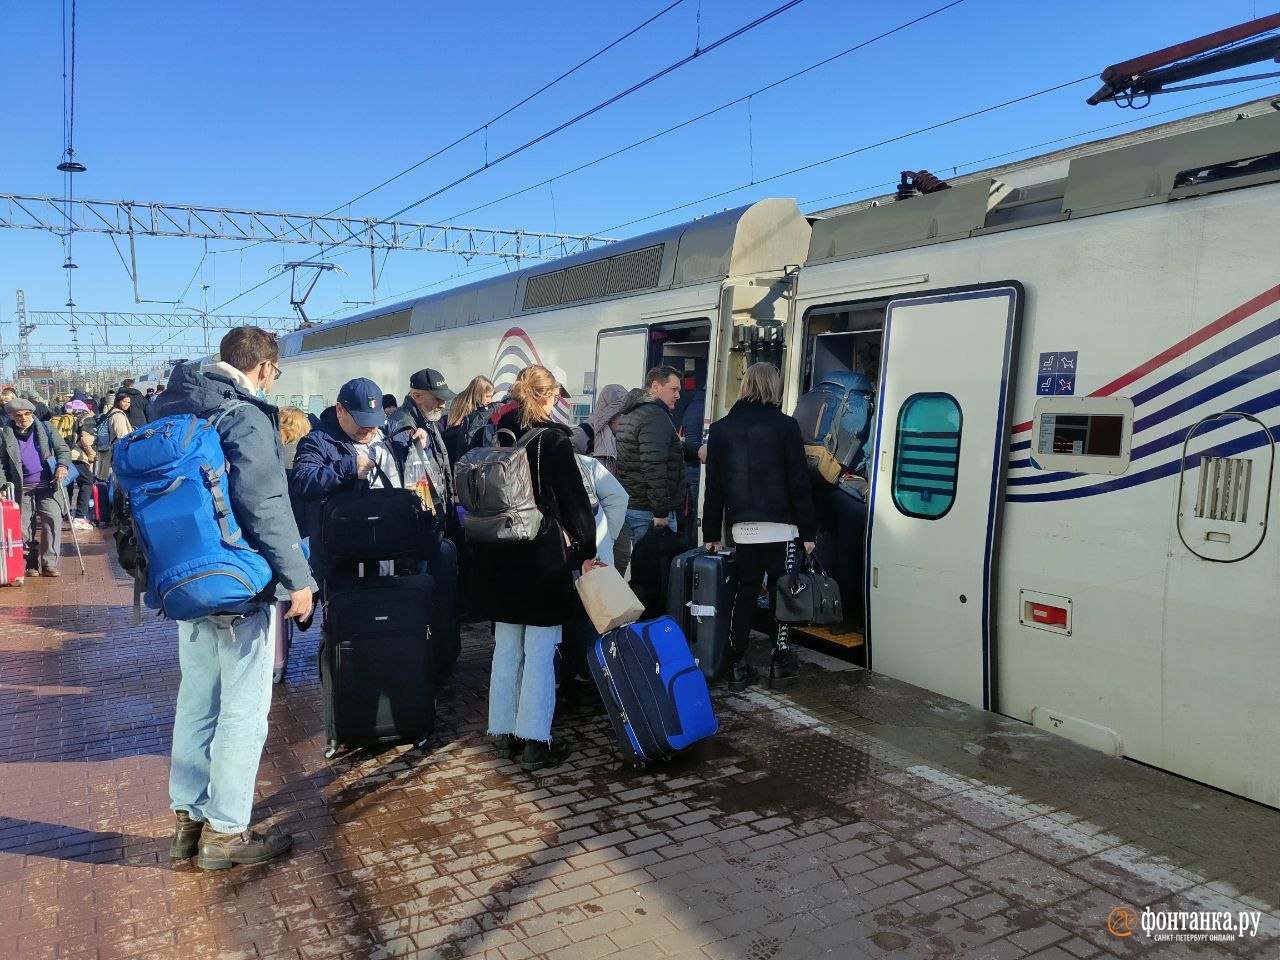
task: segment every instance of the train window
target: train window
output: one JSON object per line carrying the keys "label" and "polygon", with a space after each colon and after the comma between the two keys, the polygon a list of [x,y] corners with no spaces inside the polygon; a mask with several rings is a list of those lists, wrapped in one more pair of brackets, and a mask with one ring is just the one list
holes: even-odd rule
{"label": "train window", "polygon": [[913,395],[904,402],[899,412],[892,489],[893,502],[904,515],[932,520],[939,519],[949,511],[955,499],[959,465],[962,412],[954,397],[944,393],[923,393]]}
{"label": "train window", "polygon": [[1130,458],[1133,416],[1133,401],[1124,397],[1043,397],[1037,403],[1034,410],[1032,448],[1033,465],[1045,470],[1119,475],[1126,472]]}

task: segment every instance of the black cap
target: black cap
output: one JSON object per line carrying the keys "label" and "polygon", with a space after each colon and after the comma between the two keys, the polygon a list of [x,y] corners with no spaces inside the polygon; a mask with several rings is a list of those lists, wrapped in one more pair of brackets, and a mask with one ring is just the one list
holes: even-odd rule
{"label": "black cap", "polygon": [[450,389],[444,377],[437,370],[426,368],[412,374],[409,384],[410,389],[430,392],[442,401],[450,401],[457,395]]}

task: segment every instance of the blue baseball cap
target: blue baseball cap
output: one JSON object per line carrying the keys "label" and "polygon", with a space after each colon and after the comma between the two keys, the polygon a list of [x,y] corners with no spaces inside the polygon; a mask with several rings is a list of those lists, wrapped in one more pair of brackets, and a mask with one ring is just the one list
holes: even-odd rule
{"label": "blue baseball cap", "polygon": [[382,407],[383,392],[379,386],[368,378],[356,378],[345,383],[339,391],[337,401],[355,421],[362,428],[382,427],[386,422],[386,415]]}

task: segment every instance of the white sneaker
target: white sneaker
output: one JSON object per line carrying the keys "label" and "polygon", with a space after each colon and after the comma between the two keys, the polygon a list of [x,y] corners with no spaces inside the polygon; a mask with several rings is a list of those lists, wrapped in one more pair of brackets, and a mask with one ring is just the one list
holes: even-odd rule
{"label": "white sneaker", "polygon": [[72,521],[72,525],[78,530],[92,530],[93,526],[90,522],[82,518],[74,518]]}

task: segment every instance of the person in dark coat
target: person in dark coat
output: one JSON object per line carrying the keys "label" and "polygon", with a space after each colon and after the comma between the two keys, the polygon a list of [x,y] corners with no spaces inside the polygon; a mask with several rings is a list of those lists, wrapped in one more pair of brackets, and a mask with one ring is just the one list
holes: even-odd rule
{"label": "person in dark coat", "polygon": [[121,394],[129,395],[132,399],[131,405],[126,412],[133,428],[137,429],[154,419],[149,398],[134,387],[134,379],[125,379],[117,393],[117,397]]}
{"label": "person in dark coat", "polygon": [[526,444],[536,503],[546,519],[535,539],[524,541],[468,542],[473,580],[483,588],[477,591],[477,615],[495,621],[495,643],[490,682],[489,733],[506,737],[506,745],[512,759],[523,749],[522,767],[528,771],[561,763],[569,752],[566,742],[552,739],[551,727],[555,706],[555,659],[563,628],[577,607],[572,574],[596,557],[596,523],[575,457],[569,428],[551,421],[552,411],[560,396],[555,377],[543,366],[529,367],[512,388],[519,407],[508,411],[499,422],[498,444],[509,447],[532,430],[541,430]]}
{"label": "person in dark coat", "polygon": [[438,507],[436,537],[447,536],[458,545],[463,539],[457,527],[456,500],[453,489],[452,464],[441,430],[445,406],[457,396],[440,372],[430,368],[424,368],[411,375],[405,401],[387,421],[386,432],[390,437],[401,437],[409,430],[422,429],[427,435],[426,454],[431,484]]}
{"label": "person in dark coat", "polygon": [[680,376],[673,368],[662,366],[648,371],[645,388],[633,390],[619,417],[615,434],[617,450],[617,476],[631,499],[627,514],[627,524],[635,547],[653,527],[670,525],[673,513],[683,509],[686,493],[683,450],[671,418],[671,413],[680,395]]}
{"label": "person in dark coat", "polygon": [[[737,692],[758,681],[758,673],[746,660],[750,629],[762,579],[768,574],[771,610],[775,601],[777,579],[784,573],[787,545],[799,539],[807,553],[815,548],[816,524],[809,473],[798,423],[780,410],[782,391],[780,374],[772,364],[762,362],[750,365],[741,384],[739,399],[725,416],[711,426],[707,448],[703,532],[708,551],[717,552],[724,537],[724,525],[728,523],[735,546],[738,586],[732,614],[729,688]],[[785,641],[785,631],[777,631],[770,671],[770,687],[786,686],[799,672],[798,657]]]}
{"label": "person in dark coat", "polygon": [[375,464],[393,485],[401,485],[410,442],[426,442],[426,431],[418,428],[389,440],[381,427],[384,422],[380,405],[381,391],[372,380],[359,378],[346,382],[339,391],[337,403],[321,415],[321,427],[298,439],[289,480],[290,497],[294,504],[301,536],[309,539],[311,569],[321,586],[333,572],[319,535],[324,504],[333,493],[354,489],[360,484],[380,486],[382,481]]}

